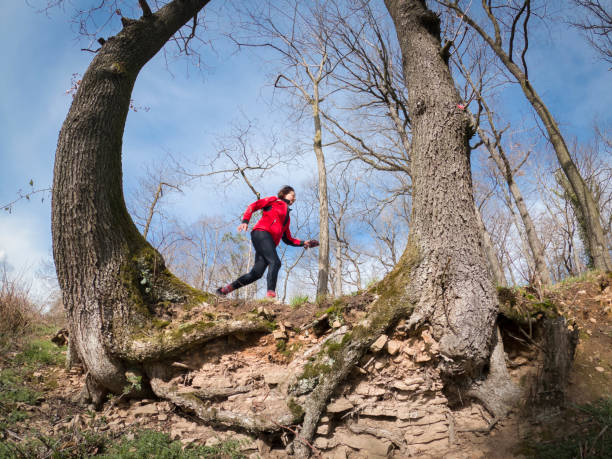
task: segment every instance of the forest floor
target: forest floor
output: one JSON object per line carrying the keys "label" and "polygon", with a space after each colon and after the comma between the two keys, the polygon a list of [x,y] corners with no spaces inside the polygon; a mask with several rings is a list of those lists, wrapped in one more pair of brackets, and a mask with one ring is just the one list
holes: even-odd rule
{"label": "forest floor", "polygon": [[[58,329],[52,325],[40,325],[26,338],[18,339],[0,354],[0,458],[41,457],[177,458],[192,457],[267,457],[270,446],[247,435],[208,426],[163,400],[129,400],[122,396],[111,397],[99,411],[82,407],[74,403],[85,379],[80,368],[65,369],[64,364],[66,349],[49,341]],[[490,432],[463,432],[455,434],[445,458],[495,458],[520,457],[555,458],[612,457],[612,295],[611,276],[588,275],[584,278],[569,280],[552,288],[546,295],[560,312],[579,328],[579,340],[564,407],[534,410],[522,405],[507,418],[496,423]],[[228,299],[221,299],[213,308],[233,314],[255,310],[261,315],[273,318],[283,339],[273,335],[249,337],[249,357],[263,366],[272,362],[289,362],[303,344],[317,342],[323,335],[343,324],[355,323],[363,316],[372,296],[367,293],[318,304],[306,303],[293,306],[267,301],[246,303]],[[518,354],[509,356],[512,376],[518,381],[526,368],[537,366],[537,359]],[[227,336],[228,341],[244,338]],[[488,415],[480,408],[482,416],[486,419]]]}

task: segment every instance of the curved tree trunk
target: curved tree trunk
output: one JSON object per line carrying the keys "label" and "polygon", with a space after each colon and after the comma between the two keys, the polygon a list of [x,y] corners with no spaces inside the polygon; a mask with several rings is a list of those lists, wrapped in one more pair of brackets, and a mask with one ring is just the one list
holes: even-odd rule
{"label": "curved tree trunk", "polygon": [[474,374],[487,362],[490,354],[497,308],[496,295],[483,252],[475,214],[471,178],[469,140],[471,133],[469,116],[457,107],[460,102],[449,68],[441,53],[439,17],[427,9],[424,0],[384,0],[394,22],[403,57],[404,76],[409,93],[409,109],[413,134],[412,143],[413,213],[410,239],[407,249],[417,255],[418,261],[412,270],[409,288],[416,307],[410,322],[428,321],[432,324],[446,362],[446,371]]}
{"label": "curved tree trunk", "polygon": [[[59,282],[71,327],[71,339],[89,374],[88,387],[96,400],[106,390],[120,392],[126,383],[124,365],[113,353],[114,348],[120,347],[134,327],[145,326],[151,317],[146,304],[163,297],[170,301],[187,301],[193,294],[189,287],[173,279],[165,270],[162,258],[141,236],[128,214],[123,197],[121,156],[123,133],[133,87],[139,71],[185,23],[207,4],[209,0],[184,0],[171,2],[154,14],[136,21],[124,19],[124,27],[120,33],[106,41],[86,71],[59,135],[55,161],[52,206],[53,253]],[[153,286],[153,279],[161,281]]]}

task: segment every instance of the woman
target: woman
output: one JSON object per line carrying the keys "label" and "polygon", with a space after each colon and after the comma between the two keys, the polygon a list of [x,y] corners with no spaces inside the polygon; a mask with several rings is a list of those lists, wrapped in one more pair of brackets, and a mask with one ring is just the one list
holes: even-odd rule
{"label": "woman", "polygon": [[267,297],[272,298],[277,297],[275,293],[278,273],[281,266],[281,262],[277,254],[276,249],[281,239],[288,245],[309,248],[318,246],[318,241],[314,240],[301,241],[292,237],[290,230],[290,206],[296,201],[295,190],[290,186],[286,185],[279,190],[277,197],[273,196],[261,199],[249,205],[242,218],[242,222],[237,228],[239,232],[247,230],[249,221],[253,212],[263,208],[263,215],[251,232],[251,238],[256,253],[254,266],[249,273],[245,274],[227,286],[218,288],[216,292],[219,296],[224,296],[236,289],[254,282],[262,277],[266,268],[268,268],[267,283]]}

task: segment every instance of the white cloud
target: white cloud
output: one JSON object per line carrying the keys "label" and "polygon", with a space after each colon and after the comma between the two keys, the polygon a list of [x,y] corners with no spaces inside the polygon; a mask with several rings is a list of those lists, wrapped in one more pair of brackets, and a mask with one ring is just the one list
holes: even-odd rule
{"label": "white cloud", "polygon": [[31,292],[35,295],[41,297],[45,295],[47,287],[36,275],[36,271],[44,260],[49,259],[51,252],[50,236],[40,230],[42,225],[48,225],[38,216],[19,211],[18,213],[0,215],[0,262],[4,263],[10,270],[13,277],[17,277],[26,284],[31,285]]}

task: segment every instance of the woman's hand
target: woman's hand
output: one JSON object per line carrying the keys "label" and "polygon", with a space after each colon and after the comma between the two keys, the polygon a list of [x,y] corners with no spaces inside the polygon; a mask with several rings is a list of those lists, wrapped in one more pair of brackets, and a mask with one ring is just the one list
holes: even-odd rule
{"label": "woman's hand", "polygon": [[314,240],[308,240],[304,242],[304,248],[306,249],[315,247],[319,246],[319,242],[318,241],[313,239]]}
{"label": "woman's hand", "polygon": [[239,232],[243,231],[247,231],[248,227],[248,224],[246,223],[242,223],[237,227],[237,231]]}

